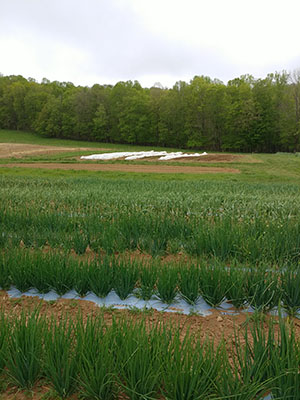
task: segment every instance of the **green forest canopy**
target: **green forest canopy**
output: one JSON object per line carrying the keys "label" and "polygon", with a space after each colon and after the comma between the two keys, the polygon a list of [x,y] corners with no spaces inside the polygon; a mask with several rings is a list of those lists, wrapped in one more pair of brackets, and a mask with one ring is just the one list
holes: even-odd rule
{"label": "green forest canopy", "polygon": [[150,88],[144,88],[136,81],[119,82],[113,86],[96,84],[91,87],[76,86],[69,82],[51,82],[44,78],[40,84],[31,78],[27,79],[21,76],[0,76],[0,129],[9,129],[33,131],[43,136],[49,137],[156,146],[162,146],[220,151],[259,152],[300,151],[300,71],[289,74],[284,71],[280,73],[270,74],[264,79],[255,79],[248,74],[229,81],[226,85],[221,81],[202,76],[196,76],[188,83],[179,80],[170,90],[157,85]]}

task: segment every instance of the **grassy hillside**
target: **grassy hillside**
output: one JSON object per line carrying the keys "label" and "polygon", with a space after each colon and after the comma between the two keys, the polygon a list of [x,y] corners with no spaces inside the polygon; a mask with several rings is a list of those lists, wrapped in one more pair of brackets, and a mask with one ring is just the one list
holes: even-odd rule
{"label": "grassy hillside", "polygon": [[[98,142],[83,141],[77,140],[73,140],[50,138],[42,137],[34,133],[28,132],[19,131],[7,130],[0,129],[0,143],[18,143],[40,145],[44,145],[72,147],[106,148],[113,149],[119,151],[123,150],[124,151],[129,150],[133,148],[138,151],[147,148],[146,146],[138,146],[117,144]],[[173,148],[150,147],[151,149],[171,151],[177,150]]]}

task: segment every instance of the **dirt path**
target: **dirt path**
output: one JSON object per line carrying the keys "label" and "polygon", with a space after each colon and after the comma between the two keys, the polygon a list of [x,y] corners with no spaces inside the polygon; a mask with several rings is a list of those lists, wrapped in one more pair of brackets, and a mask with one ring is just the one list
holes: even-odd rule
{"label": "dirt path", "polygon": [[217,173],[240,173],[239,169],[216,167],[202,167],[194,166],[196,167],[184,166],[154,165],[110,164],[79,164],[81,163],[74,164],[52,163],[14,163],[12,164],[0,164],[0,167],[13,168],[19,167],[20,168],[29,168],[50,169],[73,170],[100,171],[112,171],[129,172],[152,173],[181,173],[194,174]]}
{"label": "dirt path", "polygon": [[0,143],[0,158],[9,158],[13,157],[17,158],[21,158],[24,156],[30,156],[46,154],[53,154],[65,152],[80,151],[91,151],[91,153],[95,153],[98,151],[108,151],[111,149],[98,148],[76,147],[63,147],[53,146],[35,145],[29,144],[7,143]]}

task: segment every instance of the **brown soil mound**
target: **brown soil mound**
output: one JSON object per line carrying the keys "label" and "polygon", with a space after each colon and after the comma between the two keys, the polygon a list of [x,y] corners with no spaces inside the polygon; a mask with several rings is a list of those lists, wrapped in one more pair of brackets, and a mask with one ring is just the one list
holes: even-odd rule
{"label": "brown soil mound", "polygon": [[[159,159],[159,157],[146,157],[136,161],[159,162],[164,162],[173,163],[177,162],[184,163],[243,163],[261,163],[262,161],[248,154],[242,155],[244,154],[219,154],[209,153],[208,155],[197,157],[182,157],[168,160],[164,161]],[[125,157],[117,159],[126,162]],[[80,157],[76,157],[77,161],[82,161]],[[97,162],[97,160],[89,160],[92,161]]]}
{"label": "brown soil mound", "polygon": [[252,163],[261,162],[260,160],[256,160],[255,158],[250,155],[246,155],[226,154],[209,154],[204,156],[198,157],[186,158],[184,157],[175,159],[169,161],[177,162],[175,161],[186,162],[192,162],[190,161],[205,163],[236,163],[234,162],[243,163]]}
{"label": "brown soil mound", "polygon": [[156,165],[112,164],[74,164],[52,163],[14,163],[12,164],[0,164],[0,167],[13,168],[13,167],[28,168],[54,169],[71,170],[103,171],[137,172],[144,173],[183,173],[194,174],[217,173],[239,173],[239,169],[215,167],[196,167],[184,166]]}

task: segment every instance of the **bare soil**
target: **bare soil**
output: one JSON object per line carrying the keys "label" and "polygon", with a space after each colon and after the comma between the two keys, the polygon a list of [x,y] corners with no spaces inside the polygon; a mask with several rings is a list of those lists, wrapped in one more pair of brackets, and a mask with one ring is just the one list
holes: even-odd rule
{"label": "bare soil", "polygon": [[[206,155],[198,157],[190,157],[192,158],[185,157],[168,160],[171,164],[173,162],[188,163],[261,163],[262,161],[257,159],[250,155],[234,154],[220,154],[210,153]],[[148,158],[143,158],[142,161],[150,161],[148,162],[158,161],[159,157],[150,157]]]}
{"label": "bare soil", "polygon": [[25,168],[56,169],[67,170],[75,170],[98,171],[112,171],[129,172],[152,173],[174,173],[172,174],[181,173],[195,174],[216,173],[241,173],[238,169],[231,168],[213,167],[184,166],[156,165],[113,164],[82,164],[78,163],[74,164],[54,163],[14,163],[12,164],[0,164],[0,167],[12,168],[16,167]]}
{"label": "bare soil", "polygon": [[68,147],[48,146],[27,144],[9,143],[0,143],[0,158],[22,158],[25,156],[29,156],[42,155],[47,154],[47,155],[60,153],[64,152],[83,151],[90,151],[94,153],[98,151],[107,151],[111,149],[98,148],[76,147]]}
{"label": "bare soil", "polygon": [[[226,314],[219,310],[211,309],[212,314],[208,316],[192,315],[186,315],[175,312],[159,312],[155,310],[151,310],[148,312],[141,312],[126,310],[114,310],[104,311],[104,319],[109,326],[113,318],[124,317],[135,320],[144,319],[149,322],[168,323],[172,326],[181,328],[182,338],[188,329],[190,333],[199,335],[203,339],[208,338],[212,339],[216,345],[224,338],[230,349],[231,341],[234,337],[235,330],[242,332],[245,327],[245,323],[250,314],[243,312],[238,312],[234,308],[226,310]],[[67,315],[74,318],[74,321],[78,316],[78,311],[82,316],[84,321],[89,317],[98,315],[103,312],[100,307],[92,302],[84,300],[66,299],[59,299],[55,301],[48,302],[35,297],[23,296],[20,298],[10,298],[6,291],[0,290],[0,305],[5,314],[11,316],[17,316],[23,311],[29,311],[39,307],[40,313],[47,317],[54,316],[56,320],[60,320],[63,315]],[[294,318],[294,324],[297,336],[300,336],[300,321]],[[270,317],[266,316],[266,320]]]}
{"label": "bare soil", "polygon": [[187,158],[179,158],[169,161],[174,161],[174,162],[178,161],[183,162],[191,162],[191,160],[202,163],[257,163],[262,161],[257,159],[250,155],[228,154],[210,154],[204,155],[206,156]]}

